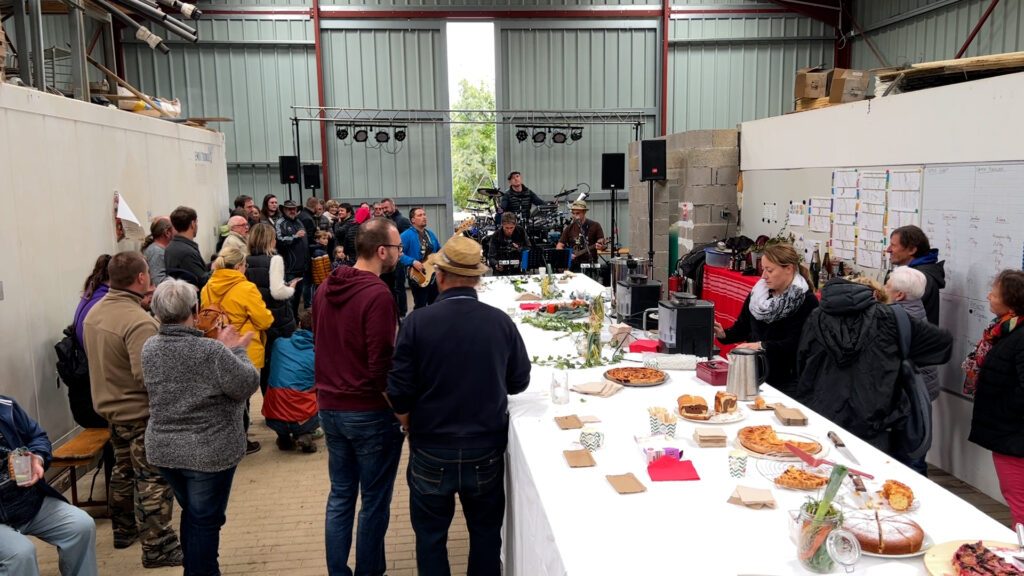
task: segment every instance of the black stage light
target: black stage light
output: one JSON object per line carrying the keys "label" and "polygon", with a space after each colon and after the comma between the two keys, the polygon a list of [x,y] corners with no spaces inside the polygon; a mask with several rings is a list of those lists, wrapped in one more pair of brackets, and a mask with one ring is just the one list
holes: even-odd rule
{"label": "black stage light", "polygon": [[519,129],[518,129],[516,133],[516,137],[519,142],[523,142],[524,141],[528,138],[528,134],[526,130],[521,128]]}
{"label": "black stage light", "polygon": [[343,126],[336,126],[336,135],[339,140],[344,140],[349,136],[349,132],[347,128]]}
{"label": "black stage light", "polygon": [[406,136],[406,130],[403,128],[397,128],[394,133],[394,137],[397,142],[401,142],[405,140]]}
{"label": "black stage light", "polygon": [[533,142],[539,144],[544,142],[547,134],[543,131],[538,131],[534,133],[532,138]]}
{"label": "black stage light", "polygon": [[582,138],[582,134],[583,128],[572,128],[571,130],[570,137],[573,142],[578,141]]}
{"label": "black stage light", "polygon": [[387,131],[382,129],[375,133],[375,138],[376,142],[381,143],[386,143],[390,140],[390,136]]}
{"label": "black stage light", "polygon": [[359,128],[361,129],[356,130],[353,136],[354,141],[362,143],[367,141],[368,137],[368,130],[364,128]]}
{"label": "black stage light", "polygon": [[552,138],[552,142],[558,144],[563,144],[567,141],[567,136],[564,131],[558,130],[553,133]]}

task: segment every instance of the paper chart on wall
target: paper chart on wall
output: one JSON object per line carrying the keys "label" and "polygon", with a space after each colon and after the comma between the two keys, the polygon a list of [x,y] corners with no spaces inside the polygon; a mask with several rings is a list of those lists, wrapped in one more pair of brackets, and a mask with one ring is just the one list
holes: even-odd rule
{"label": "paper chart on wall", "polygon": [[829,216],[815,216],[813,215],[809,217],[810,221],[810,229],[815,232],[829,232],[831,225]]}
{"label": "paper chart on wall", "polygon": [[890,231],[902,226],[911,225],[920,225],[920,215],[915,212],[911,212],[889,211],[887,218],[887,225]]}
{"label": "paper chart on wall", "polygon": [[891,190],[900,190],[919,191],[921,188],[921,173],[918,169],[911,171],[890,171],[890,176]]}
{"label": "paper chart on wall", "polygon": [[856,214],[857,208],[857,198],[837,198],[833,201],[833,212],[836,214]]}
{"label": "paper chart on wall", "polygon": [[858,180],[858,172],[855,170],[835,170],[833,173],[833,187],[840,188],[856,188]]}
{"label": "paper chart on wall", "polygon": [[915,190],[891,190],[889,194],[889,207],[890,211],[915,212],[919,210],[921,196],[919,191]]}
{"label": "paper chart on wall", "polygon": [[880,269],[882,266],[882,257],[883,253],[879,251],[862,250],[858,249],[856,254],[855,263],[859,266],[872,269]]}
{"label": "paper chart on wall", "polygon": [[810,197],[808,209],[809,222],[811,231],[818,232],[829,232],[831,228],[831,211],[832,201],[831,197]]}
{"label": "paper chart on wall", "polygon": [[801,202],[791,202],[788,209],[788,225],[801,227],[807,225],[807,207],[805,203]]}
{"label": "paper chart on wall", "polygon": [[862,211],[857,215],[857,222],[861,230],[867,230],[881,232],[884,228],[884,215]]}

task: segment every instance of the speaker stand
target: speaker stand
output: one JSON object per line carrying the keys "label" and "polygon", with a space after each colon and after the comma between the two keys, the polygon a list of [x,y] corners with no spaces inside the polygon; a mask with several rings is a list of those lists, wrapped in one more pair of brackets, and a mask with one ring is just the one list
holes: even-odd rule
{"label": "speaker stand", "polygon": [[610,250],[611,258],[615,258],[617,255],[617,247],[616,242],[617,232],[616,209],[616,190],[614,187],[610,189],[611,197],[611,233],[609,238],[610,242]]}
{"label": "speaker stand", "polygon": [[648,200],[648,214],[649,241],[648,260],[652,276],[654,269],[654,244],[653,240],[654,232],[653,188],[654,184],[654,180],[648,180],[649,187]]}
{"label": "speaker stand", "polygon": [[292,190],[292,185],[289,181],[288,186],[288,200],[292,200],[293,199]]}

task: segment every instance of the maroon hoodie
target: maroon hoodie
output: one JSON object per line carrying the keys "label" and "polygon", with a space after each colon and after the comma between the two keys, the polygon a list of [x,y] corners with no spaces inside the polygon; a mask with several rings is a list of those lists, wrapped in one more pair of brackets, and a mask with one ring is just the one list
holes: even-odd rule
{"label": "maroon hoodie", "polygon": [[319,407],[325,410],[354,411],[388,410],[389,406],[384,397],[395,341],[397,326],[397,308],[389,288],[377,275],[351,267],[340,267],[334,271],[316,292],[313,309],[315,364],[315,379]]}

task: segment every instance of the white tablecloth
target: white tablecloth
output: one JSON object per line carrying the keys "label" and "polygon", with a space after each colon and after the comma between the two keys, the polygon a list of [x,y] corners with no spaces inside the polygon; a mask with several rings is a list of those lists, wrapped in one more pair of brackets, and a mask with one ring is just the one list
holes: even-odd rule
{"label": "white tablecloth", "polygon": [[[795,546],[789,541],[789,511],[798,508],[810,493],[779,489],[758,471],[757,460],[748,458],[746,477],[740,480],[729,477],[727,461],[738,429],[748,425],[769,424],[782,428],[771,412],[750,412],[744,421],[720,427],[730,436],[728,448],[699,448],[691,438],[696,424],[679,419],[675,443],[694,464],[701,480],[685,482],[651,482],[633,435],[649,435],[647,407],[656,406],[674,409],[678,395],[698,393],[711,401],[717,389],[697,379],[692,371],[671,372],[668,384],[650,388],[627,388],[607,399],[572,393],[569,405],[553,406],[549,398],[551,368],[534,365],[529,390],[510,398],[508,509],[506,524],[506,573],[526,575],[683,574],[805,574],[797,562]],[[867,482],[868,490],[877,490],[887,478],[909,484],[921,506],[909,514],[936,543],[959,539],[988,539],[1015,541],[1012,532],[969,504],[770,387],[763,386],[764,398],[802,408],[810,420],[807,427],[789,427],[784,430],[814,435],[828,450],[827,456],[848,464],[825,437],[828,430],[837,431],[862,464],[856,467],[875,476],[877,480]],[[595,453],[596,467],[570,469],[561,451],[574,448],[580,431],[561,431],[552,418],[564,414],[593,415],[602,421],[594,426],[606,434],[604,446]],[[560,334],[519,324],[530,355],[565,354],[574,348],[569,338],[555,339]],[[922,559],[879,559],[864,556],[857,565],[857,574],[926,574]],[[778,504],[775,509],[752,510],[725,502],[738,484],[771,489]],[[480,294],[481,300],[505,310],[518,309],[517,295],[506,279],[487,279]],[[643,494],[617,495],[604,476],[632,472],[648,489]],[[570,384],[598,381],[607,367],[569,371]],[[586,277],[577,276],[561,289],[599,294],[603,288]]]}

